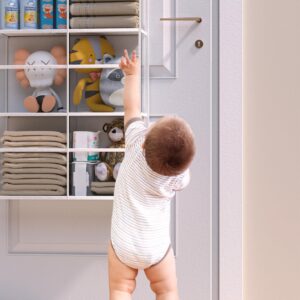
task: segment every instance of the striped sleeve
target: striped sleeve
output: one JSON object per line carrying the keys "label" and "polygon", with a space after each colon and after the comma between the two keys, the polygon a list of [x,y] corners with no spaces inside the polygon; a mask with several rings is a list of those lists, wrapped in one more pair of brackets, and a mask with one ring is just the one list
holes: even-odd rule
{"label": "striped sleeve", "polygon": [[126,146],[128,146],[135,143],[139,138],[144,136],[147,128],[144,122],[141,118],[134,118],[130,120],[129,120],[125,126],[125,140]]}
{"label": "striped sleeve", "polygon": [[175,190],[173,191],[179,191],[184,189],[189,184],[190,180],[190,170],[188,169],[181,174],[176,177],[173,189]]}

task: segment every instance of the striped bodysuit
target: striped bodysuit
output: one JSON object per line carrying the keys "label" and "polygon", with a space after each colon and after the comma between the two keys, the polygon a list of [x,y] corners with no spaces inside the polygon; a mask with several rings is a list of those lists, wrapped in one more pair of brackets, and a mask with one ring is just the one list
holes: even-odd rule
{"label": "striped bodysuit", "polygon": [[147,129],[144,123],[141,119],[133,119],[128,122],[125,134],[126,145],[125,156],[120,168],[116,182],[113,209],[111,235],[111,240],[113,248],[118,258],[125,264],[136,269],[145,269],[161,261],[164,257],[170,247],[170,201],[175,196],[175,191],[183,189],[189,182],[190,176],[188,170],[177,176],[167,176],[161,175],[153,171],[147,164],[144,156],[142,147]]}

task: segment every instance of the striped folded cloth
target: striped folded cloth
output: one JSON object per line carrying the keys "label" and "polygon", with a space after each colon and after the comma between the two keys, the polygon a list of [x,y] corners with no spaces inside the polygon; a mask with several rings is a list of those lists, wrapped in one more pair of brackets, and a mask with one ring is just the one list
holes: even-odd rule
{"label": "striped folded cloth", "polygon": [[111,16],[124,15],[138,15],[139,11],[139,4],[135,2],[121,2],[107,3],[102,2],[104,3],[82,3],[72,4],[70,7],[70,11],[73,16],[102,16],[107,15]]}
{"label": "striped folded cloth", "polygon": [[79,29],[84,28],[135,28],[139,27],[139,20],[138,16],[104,16],[100,17],[75,17],[71,18],[70,22],[71,28],[75,28]]}

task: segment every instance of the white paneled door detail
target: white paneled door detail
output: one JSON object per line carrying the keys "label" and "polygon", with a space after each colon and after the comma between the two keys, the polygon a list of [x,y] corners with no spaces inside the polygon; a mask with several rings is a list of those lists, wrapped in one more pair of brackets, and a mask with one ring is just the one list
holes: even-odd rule
{"label": "white paneled door detail", "polygon": [[[192,179],[188,188],[176,195],[176,206],[173,205],[172,238],[176,254],[177,268],[181,299],[186,300],[217,300],[217,274],[212,266],[216,264],[216,233],[217,219],[214,218],[217,200],[214,196],[217,190],[216,171],[217,151],[215,142],[217,107],[217,76],[215,65],[218,58],[213,43],[218,21],[214,19],[216,15],[217,5],[210,0],[149,0],[149,39],[150,93],[150,118],[170,114],[178,114],[190,123],[195,132],[197,147],[197,155],[191,169]],[[109,241],[112,201],[66,200],[58,201],[0,201],[0,300],[108,300],[107,264],[106,247]],[[134,300],[150,300],[154,298],[145,276],[140,272]],[[203,22],[187,21],[160,21],[164,18],[200,17]],[[198,49],[195,45],[196,40],[203,40],[203,47]]]}

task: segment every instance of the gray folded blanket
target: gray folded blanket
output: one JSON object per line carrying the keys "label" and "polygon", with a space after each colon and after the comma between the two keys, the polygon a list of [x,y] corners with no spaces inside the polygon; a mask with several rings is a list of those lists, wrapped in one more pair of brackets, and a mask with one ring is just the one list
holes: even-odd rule
{"label": "gray folded blanket", "polygon": [[4,185],[3,183],[2,189],[0,192],[1,195],[42,195],[46,196],[50,195],[57,196],[64,195],[66,194],[66,190],[65,188],[58,185],[46,185],[42,184],[36,185],[14,185],[5,183]]}
{"label": "gray folded blanket", "polygon": [[49,142],[53,142],[66,143],[66,139],[64,138],[53,136],[16,136],[4,135],[1,140],[3,142],[7,141],[12,142],[34,142],[38,141]]}
{"label": "gray folded blanket", "polygon": [[139,27],[139,17],[137,16],[104,16],[100,17],[75,17],[71,18],[70,22],[71,28],[126,28],[135,28]]}
{"label": "gray folded blanket", "polygon": [[55,168],[23,168],[17,169],[19,168],[3,167],[2,170],[1,170],[3,174],[9,173],[10,174],[51,174],[66,175],[67,171],[66,167],[60,165],[61,169]]}
{"label": "gray folded blanket", "polygon": [[51,163],[10,163],[6,162],[2,164],[4,168],[22,169],[31,168],[48,168],[62,170],[66,170],[66,167],[59,164]]}
{"label": "gray folded blanket", "polygon": [[21,173],[17,174],[11,173],[4,173],[2,179],[5,180],[31,180],[29,179],[36,180],[53,180],[59,182],[59,185],[65,186],[67,183],[66,177],[56,174],[52,174],[44,173],[46,174],[36,173],[25,174]]}
{"label": "gray folded blanket", "polygon": [[66,160],[66,156],[65,154],[48,152],[25,152],[6,152],[4,153],[3,154],[3,158],[17,158],[15,159],[24,158],[52,158],[62,160]]}
{"label": "gray folded blanket", "polygon": [[53,185],[66,186],[66,179],[64,180],[47,179],[36,178],[34,179],[15,179],[3,178],[2,183],[2,184],[9,183],[7,184],[18,185],[39,185],[43,184],[48,185]]}
{"label": "gray folded blanket", "polygon": [[74,16],[102,16],[107,15],[111,16],[122,15],[138,15],[139,11],[139,4],[135,2],[118,2],[108,3],[102,2],[104,3],[82,3],[72,4],[70,7],[71,14]]}
{"label": "gray folded blanket", "polygon": [[92,182],[91,185],[91,191],[95,193],[95,194],[102,195],[113,195],[114,193],[115,182]]}
{"label": "gray folded blanket", "polygon": [[67,161],[66,157],[63,156],[63,158],[47,158],[49,157],[41,158],[33,158],[5,158],[4,156],[3,163],[23,164],[21,163],[52,163],[57,164],[66,165]]}
{"label": "gray folded blanket", "polygon": [[66,134],[64,133],[59,132],[55,131],[4,131],[3,137],[4,136],[13,136],[17,137],[24,136],[51,136],[60,138],[66,140]]}
{"label": "gray folded blanket", "polygon": [[66,145],[61,143],[53,142],[29,142],[12,142],[4,141],[3,144],[6,147],[49,147],[62,148],[66,148]]}

